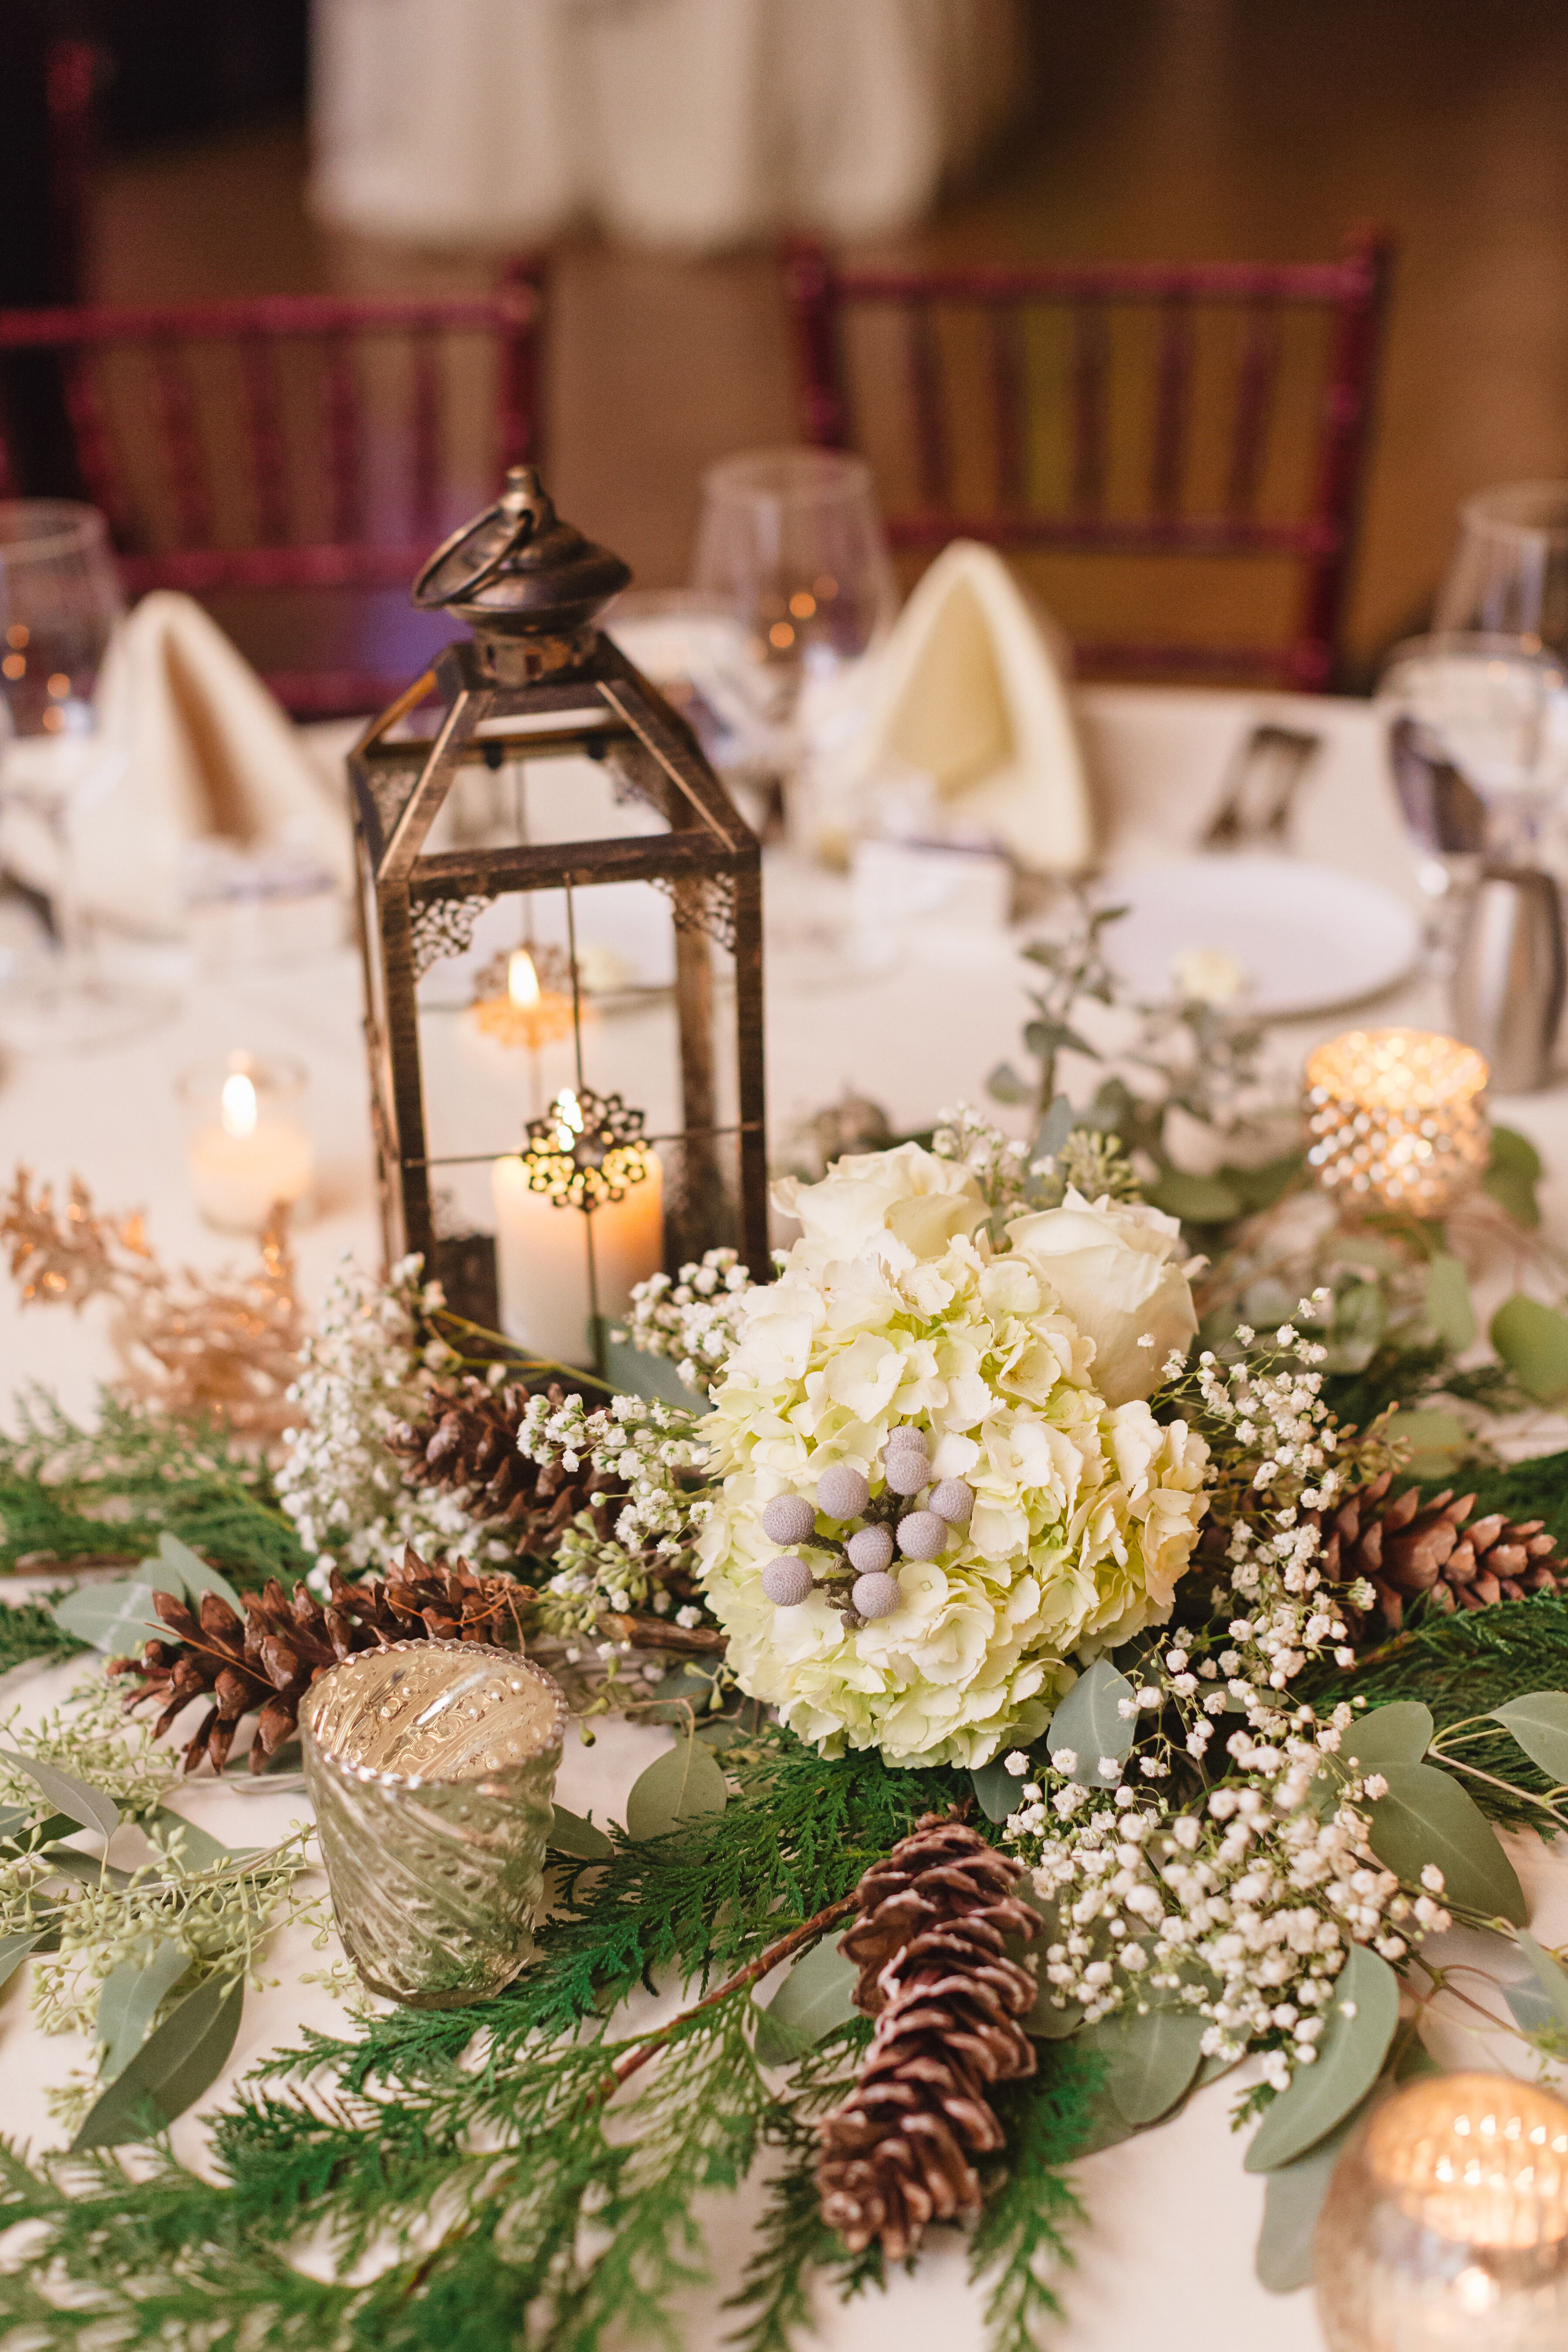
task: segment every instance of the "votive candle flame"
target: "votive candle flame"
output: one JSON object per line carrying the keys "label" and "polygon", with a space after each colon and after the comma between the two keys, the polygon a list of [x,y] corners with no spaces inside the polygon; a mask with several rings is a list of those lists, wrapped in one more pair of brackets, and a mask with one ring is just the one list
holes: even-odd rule
{"label": "votive candle flame", "polygon": [[1310,1139],[1307,1158],[1321,1188],[1356,1206],[1408,1211],[1420,1217],[1436,1217],[1485,1170],[1490,1151],[1485,1098],[1489,1065],[1476,1049],[1447,1035],[1408,1028],[1390,1027],[1346,1032],[1313,1051],[1305,1064],[1304,1101]]}

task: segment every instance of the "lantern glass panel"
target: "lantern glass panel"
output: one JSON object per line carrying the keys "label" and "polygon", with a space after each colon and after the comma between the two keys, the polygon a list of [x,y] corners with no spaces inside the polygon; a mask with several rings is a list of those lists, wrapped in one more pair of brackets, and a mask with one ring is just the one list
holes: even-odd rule
{"label": "lantern glass panel", "polygon": [[489,1321],[538,1356],[573,1364],[605,1359],[605,1328],[625,1315],[635,1281],[724,1244],[755,1260],[766,1248],[758,849],[688,731],[590,621],[626,576],[624,565],[559,521],[531,469],[513,468],[503,498],[430,559],[415,600],[450,606],[475,627],[367,731],[353,754],[372,1054],[388,1253],[431,1252],[445,1280],[458,1276],[469,1315],[488,1286]]}

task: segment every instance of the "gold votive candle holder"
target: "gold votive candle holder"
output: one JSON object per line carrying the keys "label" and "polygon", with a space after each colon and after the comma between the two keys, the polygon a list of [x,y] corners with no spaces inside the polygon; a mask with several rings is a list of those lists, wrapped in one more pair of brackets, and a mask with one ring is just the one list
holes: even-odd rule
{"label": "gold votive candle holder", "polygon": [[1505,2076],[1469,2073],[1415,2083],[1377,2107],[1339,2160],[1313,2241],[1319,2318],[1331,2352],[1559,2352],[1568,2341],[1568,2105],[1534,2086]]}
{"label": "gold votive candle holder", "polygon": [[451,2007],[486,1999],[510,1982],[531,1955],[567,1710],[554,1680],[522,1656],[479,1643],[404,1642],[351,1656],[312,1684],[300,1712],[304,1769],[340,1934],[359,1975],[371,1990],[415,2007]]}
{"label": "gold votive candle holder", "polygon": [[1321,1187],[1354,1206],[1408,1211],[1420,1217],[1436,1217],[1484,1171],[1490,1154],[1485,1094],[1489,1074],[1486,1059],[1474,1048],[1442,1034],[1401,1027],[1347,1031],[1311,1052],[1304,1073],[1304,1102],[1310,1136],[1308,1160]]}

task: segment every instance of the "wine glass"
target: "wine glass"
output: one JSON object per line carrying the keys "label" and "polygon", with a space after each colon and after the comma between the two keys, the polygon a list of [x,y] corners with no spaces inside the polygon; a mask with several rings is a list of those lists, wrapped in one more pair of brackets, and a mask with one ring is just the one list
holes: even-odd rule
{"label": "wine glass", "polygon": [[98,672],[124,604],[103,516],[91,508],[67,500],[0,502],[0,810],[23,818],[44,854],[44,880],[51,905],[57,951],[8,984],[0,999],[0,1036],[18,1050],[71,1051],[110,1042],[132,1032],[156,1009],[156,1000],[104,972],[78,891],[72,835],[81,813],[112,782],[120,763],[115,746],[104,740],[92,698]]}
{"label": "wine glass", "polygon": [[833,729],[842,684],[852,667],[881,642],[897,608],[897,589],[868,465],[848,452],[788,447],[727,459],[706,472],[693,585],[727,606],[745,631],[744,659],[735,675],[770,749],[776,776],[788,779],[815,735]]}
{"label": "wine glass", "polygon": [[1568,657],[1568,482],[1531,482],[1490,489],[1468,499],[1460,509],[1460,535],[1437,601],[1434,625],[1436,631],[1479,633],[1511,636],[1527,650],[1545,650]]}

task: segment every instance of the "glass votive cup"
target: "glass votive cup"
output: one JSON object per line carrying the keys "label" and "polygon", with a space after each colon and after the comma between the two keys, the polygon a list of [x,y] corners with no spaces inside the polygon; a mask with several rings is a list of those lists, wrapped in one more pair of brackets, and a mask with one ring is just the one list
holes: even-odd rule
{"label": "glass votive cup", "polygon": [[1568,2340],[1568,2105],[1533,2086],[1504,2076],[1464,2074],[1415,2083],[1377,2107],[1339,2160],[1317,2227],[1313,2259],[1318,2310],[1329,2352],[1557,2352]]}
{"label": "glass votive cup", "polygon": [[296,1211],[308,1201],[314,1177],[314,1153],[304,1108],[309,1076],[301,1064],[289,1055],[258,1056],[237,1048],[225,1057],[193,1066],[180,1075],[176,1089],[186,1120],[186,1160],[193,1192],[204,1220],[222,1232],[253,1234],[261,1231],[277,1205]]}
{"label": "glass votive cup", "polygon": [[340,1934],[351,1959],[369,1990],[413,2007],[445,2008],[487,2000],[511,1980],[531,1956],[567,1711],[563,1694],[550,1676],[520,1654],[472,1642],[404,1642],[352,1656],[313,1683],[299,1712],[304,1769]]}
{"label": "glass votive cup", "polygon": [[1407,1211],[1420,1217],[1436,1217],[1484,1171],[1490,1151],[1485,1098],[1489,1066],[1479,1051],[1450,1036],[1408,1028],[1391,1027],[1347,1032],[1312,1051],[1304,1072],[1304,1106],[1310,1139],[1307,1158],[1320,1185],[1352,1207]]}

